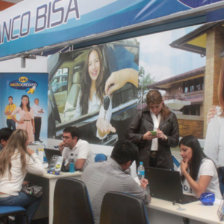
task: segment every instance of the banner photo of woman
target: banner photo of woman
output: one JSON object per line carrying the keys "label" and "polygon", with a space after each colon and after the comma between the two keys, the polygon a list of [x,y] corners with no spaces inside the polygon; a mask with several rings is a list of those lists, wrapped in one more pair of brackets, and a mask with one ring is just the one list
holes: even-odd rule
{"label": "banner photo of woman", "polygon": [[91,47],[62,54],[52,57],[52,68],[49,79],[49,103],[51,108],[49,111],[49,124],[55,124],[49,126],[49,137],[59,136],[63,129],[67,125],[74,125],[80,128],[84,138],[93,143],[102,142],[114,142],[118,137],[118,135],[123,135],[122,126],[126,127],[132,116],[137,105],[138,85],[138,67],[139,49],[138,42],[134,39],[131,40],[121,41]]}

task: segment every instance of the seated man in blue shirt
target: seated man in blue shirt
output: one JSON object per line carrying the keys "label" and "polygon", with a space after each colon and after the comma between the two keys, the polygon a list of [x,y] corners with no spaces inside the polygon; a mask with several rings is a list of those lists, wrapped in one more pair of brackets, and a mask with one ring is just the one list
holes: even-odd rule
{"label": "seated man in blue shirt", "polygon": [[85,183],[87,187],[91,202],[94,216],[95,224],[99,224],[100,218],[100,213],[102,201],[105,194],[110,191],[114,191],[125,192],[133,195],[141,199],[146,203],[149,203],[150,198],[148,194],[145,189],[148,183],[146,179],[141,179],[141,186],[137,183],[129,173],[129,169],[133,161],[138,158],[138,149],[134,144],[127,140],[119,140],[115,145],[112,152],[111,157],[108,161],[92,164],[87,167],[83,172],[82,179]]}

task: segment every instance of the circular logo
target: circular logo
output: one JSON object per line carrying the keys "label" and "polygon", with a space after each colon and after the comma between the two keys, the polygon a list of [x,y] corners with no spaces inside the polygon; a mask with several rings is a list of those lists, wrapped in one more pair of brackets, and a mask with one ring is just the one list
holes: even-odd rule
{"label": "circular logo", "polygon": [[24,76],[21,76],[19,79],[19,81],[23,83],[28,81],[28,78]]}

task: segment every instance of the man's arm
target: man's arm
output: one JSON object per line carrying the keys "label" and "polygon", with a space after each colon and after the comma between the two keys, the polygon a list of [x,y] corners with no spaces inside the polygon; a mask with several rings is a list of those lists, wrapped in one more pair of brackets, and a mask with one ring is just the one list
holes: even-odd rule
{"label": "man's arm", "polygon": [[90,147],[88,142],[84,141],[83,140],[81,145],[79,145],[79,152],[77,158],[75,162],[75,168],[78,170],[82,170],[84,167],[86,161],[90,152]]}
{"label": "man's arm", "polygon": [[75,163],[75,166],[76,170],[82,170],[86,161],[86,159],[77,159]]}

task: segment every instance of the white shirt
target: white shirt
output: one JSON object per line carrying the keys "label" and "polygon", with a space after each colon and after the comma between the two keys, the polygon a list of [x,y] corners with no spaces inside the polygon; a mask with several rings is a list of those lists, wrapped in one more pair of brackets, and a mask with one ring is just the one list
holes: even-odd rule
{"label": "white shirt", "polygon": [[42,117],[42,115],[43,113],[38,112],[42,110],[42,108],[38,105],[34,104],[32,107],[32,108],[34,112],[34,117]]}
{"label": "white shirt", "polygon": [[[65,147],[62,153],[63,158],[65,159],[68,164],[69,157],[70,159],[71,157],[71,155],[75,163],[77,159],[86,159],[83,169],[91,162],[93,161],[92,152],[91,154],[89,143],[86,141],[79,139],[76,145],[71,149],[67,147]],[[70,154],[74,154],[72,155]]]}
{"label": "white shirt", "polygon": [[[218,175],[217,172],[216,168],[212,160],[205,158],[204,158],[200,166],[197,178],[197,182],[199,180],[200,176],[210,176],[212,177],[210,182],[208,186],[207,187],[206,192],[210,192],[214,193],[216,198],[221,199],[222,197],[220,192]],[[184,179],[183,184],[183,192],[186,193],[194,194],[189,184],[186,179]]]}
{"label": "white shirt", "polygon": [[10,179],[10,174],[8,170],[4,173],[4,175],[0,177],[0,192],[10,195],[17,196],[18,194],[21,190],[23,181],[27,173],[27,172],[39,175],[44,175],[45,171],[41,162],[38,157],[34,152],[31,157],[28,155],[26,155],[26,169],[24,173],[22,171],[22,164],[20,158],[20,154],[17,150],[11,158],[11,177]]}
{"label": "white shirt", "polygon": [[208,125],[205,142],[204,151],[206,155],[214,161],[217,167],[221,167],[224,166],[224,117],[221,117],[216,115],[214,118],[212,118]]}
{"label": "white shirt", "polygon": [[[92,97],[92,100],[89,99],[88,102],[88,110],[87,114],[94,113],[94,112],[98,112],[100,109],[101,102],[96,93],[97,92],[95,92]],[[80,93],[78,100],[76,109],[74,117],[77,118],[81,117],[82,115],[82,107],[80,105],[81,95]]]}

